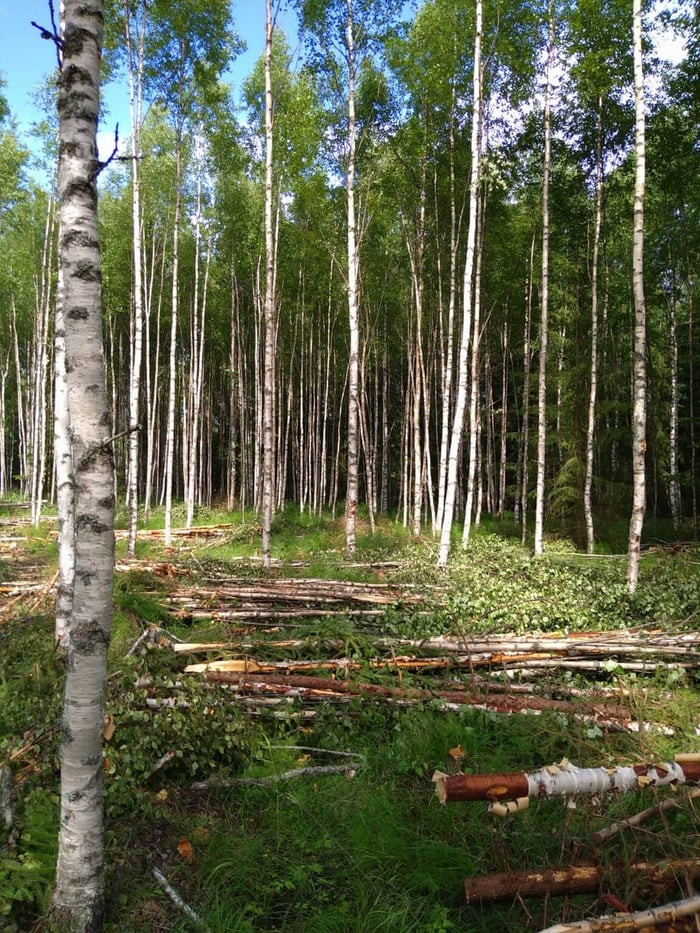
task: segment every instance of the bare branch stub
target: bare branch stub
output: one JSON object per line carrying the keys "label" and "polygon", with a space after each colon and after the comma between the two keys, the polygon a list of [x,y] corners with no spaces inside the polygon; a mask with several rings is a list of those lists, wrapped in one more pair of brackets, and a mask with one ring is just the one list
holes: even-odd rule
{"label": "bare branch stub", "polygon": [[42,39],[53,41],[56,47],[57,61],[58,68],[61,69],[62,65],[62,59],[63,41],[56,31],[56,27],[54,21],[53,6],[51,3],[52,25],[52,29],[50,30],[34,21],[30,21],[32,26],[39,30]]}

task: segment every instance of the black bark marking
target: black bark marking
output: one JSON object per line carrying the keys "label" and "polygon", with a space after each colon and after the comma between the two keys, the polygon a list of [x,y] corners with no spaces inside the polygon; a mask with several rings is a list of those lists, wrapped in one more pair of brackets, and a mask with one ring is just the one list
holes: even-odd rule
{"label": "black bark marking", "polygon": [[64,247],[75,246],[90,249],[99,250],[98,239],[84,231],[74,229],[68,232],[63,239],[62,246]]}
{"label": "black bark marking", "polygon": [[62,743],[67,744],[71,744],[74,740],[73,733],[67,720],[64,717],[61,722],[61,739]]}
{"label": "black bark marking", "polygon": [[[63,38],[64,60],[81,54],[84,44],[89,41],[96,42],[96,37],[92,31],[71,23],[66,30]],[[79,8],[76,12],[78,16],[91,16],[96,18],[102,23],[102,15],[95,9],[88,6]]]}
{"label": "black bark marking", "polygon": [[89,260],[79,260],[74,267],[72,273],[73,277],[80,279],[81,281],[92,282],[101,282],[101,272],[99,263]]}
{"label": "black bark marking", "polygon": [[109,526],[103,522],[101,522],[97,516],[89,514],[83,514],[76,517],[76,531],[89,531],[95,534],[102,534],[109,530]]}
{"label": "black bark marking", "polygon": [[96,573],[92,571],[82,570],[76,569],[75,574],[76,579],[80,581],[86,588],[91,585],[92,581],[96,576]]}
{"label": "black bark marking", "polygon": [[84,197],[88,199],[90,209],[96,209],[97,201],[97,195],[95,186],[92,180],[77,179],[66,185],[63,194],[64,200],[69,201],[78,198]]}
{"label": "black bark marking", "polygon": [[72,627],[70,633],[70,639],[71,647],[77,652],[84,654],[93,654],[107,648],[109,644],[109,633],[97,619],[92,619],[84,623]]}
{"label": "black bark marking", "polygon": [[[82,306],[73,306],[65,313],[68,320],[88,320],[90,313],[90,309]],[[73,372],[73,364],[66,362],[66,372]]]}
{"label": "black bark marking", "polygon": [[81,764],[87,767],[96,767],[101,764],[102,760],[101,756],[93,755],[89,755],[81,758]]}

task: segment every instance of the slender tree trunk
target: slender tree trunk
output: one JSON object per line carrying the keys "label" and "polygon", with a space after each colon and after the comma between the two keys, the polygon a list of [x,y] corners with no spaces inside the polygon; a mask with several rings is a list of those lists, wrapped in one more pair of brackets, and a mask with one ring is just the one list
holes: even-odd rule
{"label": "slender tree trunk", "polygon": [[598,100],[597,125],[595,206],[594,233],[591,273],[591,347],[590,380],[586,442],[584,495],[584,513],[586,526],[587,552],[591,556],[594,552],[594,528],[592,504],[592,491],[598,367],[598,284],[599,258],[602,222],[603,172],[602,145],[602,96]]}
{"label": "slender tree trunk", "polygon": [[411,231],[406,227],[405,237],[410,263],[413,298],[413,305],[415,313],[413,345],[410,352],[409,368],[412,373],[412,424],[413,470],[412,532],[415,538],[420,536],[421,527],[423,480],[423,446],[421,434],[421,417],[424,386],[423,381],[422,334],[423,326],[424,266],[425,238],[425,203],[426,199],[425,184],[426,164],[423,158],[421,173],[420,202],[418,225],[415,234],[415,242],[412,242]]}
{"label": "slender tree trunk", "polygon": [[524,369],[523,384],[523,411],[522,444],[521,514],[521,542],[524,546],[527,539],[527,525],[529,498],[529,455],[530,433],[530,388],[532,357],[531,343],[534,271],[535,234],[533,230],[530,248],[529,267],[527,284],[526,305],[523,346],[523,365]]}
{"label": "slender tree trunk", "polygon": [[444,348],[442,375],[440,449],[438,471],[438,501],[436,523],[436,529],[442,529],[444,518],[450,437],[450,418],[452,407],[452,392],[454,357],[454,325],[457,290],[457,265],[458,229],[456,203],[455,147],[456,82],[453,78],[452,87],[449,132],[450,186],[450,254],[449,277],[448,314],[446,330],[446,338],[441,344]]}
{"label": "slender tree trunk", "polygon": [[507,463],[507,437],[508,415],[508,366],[509,344],[509,325],[507,320],[503,323],[502,340],[502,374],[501,405],[500,445],[499,468],[498,501],[498,519],[503,520],[505,515],[506,495]]}
{"label": "slender tree trunk", "polygon": [[669,476],[668,493],[674,531],[679,531],[682,512],[680,487],[678,469],[679,427],[679,384],[678,363],[679,359],[675,278],[675,262],[672,256],[670,262],[672,280],[669,313],[670,371],[671,392],[669,418]]}
{"label": "slender tree trunk", "polygon": [[543,535],[545,503],[546,455],[546,375],[548,352],[549,274],[549,195],[551,160],[551,109],[552,75],[554,43],[554,9],[552,0],[549,2],[549,31],[544,109],[544,131],[545,135],[544,150],[542,207],[542,266],[539,366],[538,383],[538,432],[534,551],[537,556],[543,553]]}
{"label": "slender tree trunk", "polygon": [[458,465],[466,405],[468,376],[468,356],[472,311],[472,299],[478,214],[479,152],[481,133],[481,93],[482,1],[476,0],[473,81],[470,186],[469,193],[469,221],[464,279],[462,329],[459,358],[457,395],[450,442],[444,510],[441,532],[438,566],[446,566],[450,550],[451,534],[457,489]]}
{"label": "slender tree trunk", "polygon": [[465,548],[470,538],[475,496],[475,482],[477,475],[477,442],[480,417],[479,409],[480,377],[481,307],[481,265],[483,234],[483,225],[485,210],[485,198],[482,192],[478,199],[477,208],[478,223],[477,234],[477,253],[475,263],[474,310],[471,365],[469,419],[469,445],[466,499],[462,543]]}
{"label": "slender tree trunk", "polygon": [[641,538],[646,500],[645,462],[646,448],[646,316],[643,274],[645,171],[645,113],[642,38],[642,0],[633,0],[633,35],[635,122],[635,158],[636,162],[633,225],[632,283],[634,302],[633,391],[632,400],[632,448],[633,498],[629,530],[628,549],[627,580],[630,593],[635,593],[638,581]]}
{"label": "slender tree trunk", "polygon": [[37,286],[36,306],[37,312],[35,327],[32,375],[32,410],[30,499],[32,525],[38,526],[41,516],[46,460],[46,400],[50,311],[52,298],[52,280],[55,215],[55,202],[52,190],[49,200],[44,235],[40,276]]}
{"label": "slender tree trunk", "polygon": [[356,547],[356,520],[358,504],[359,472],[359,328],[358,297],[359,255],[357,243],[355,200],[356,142],[356,118],[355,114],[356,76],[355,42],[353,14],[353,0],[346,0],[347,6],[346,46],[348,66],[348,163],[346,180],[347,212],[348,303],[350,341],[348,371],[347,481],[345,514],[346,530],[346,550],[349,557],[354,554]]}
{"label": "slender tree trunk", "polygon": [[6,440],[8,432],[7,425],[6,388],[10,365],[10,355],[8,350],[0,367],[0,497],[8,494],[11,484],[11,470],[8,458],[8,450]]}
{"label": "slender tree trunk", "polygon": [[165,492],[164,541],[166,547],[170,547],[172,542],[171,528],[172,524],[173,478],[175,445],[177,351],[177,341],[179,298],[179,258],[180,220],[182,192],[182,152],[183,138],[182,115],[178,113],[175,147],[176,168],[175,189],[175,203],[173,232],[171,314],[166,439],[165,473],[164,478]]}
{"label": "slender tree trunk", "polygon": [[61,745],[61,806],[59,844],[53,911],[58,924],[80,933],[101,930],[104,913],[104,864],[102,740],[107,661],[111,627],[114,548],[114,471],[106,392],[101,313],[101,282],[97,216],[97,154],[95,142],[99,104],[99,66],[102,46],[103,8],[102,0],[65,0],[63,58],[59,84],[59,190],[61,202],[60,262],[63,272],[69,407],[75,478],[75,525],[76,567],[74,600],[69,632],[67,669]]}
{"label": "slender tree trunk", "polygon": [[127,504],[129,516],[129,524],[127,550],[130,557],[135,555],[138,518],[138,487],[140,442],[139,431],[144,310],[143,293],[143,257],[141,219],[140,167],[140,138],[142,118],[142,85],[144,62],[145,27],[147,12],[145,2],[140,5],[140,27],[135,51],[133,47],[129,2],[125,2],[125,37],[128,61],[129,93],[129,108],[131,127],[132,226],[133,300],[133,314],[129,395],[129,425],[127,491]]}
{"label": "slender tree trunk", "polygon": [[18,431],[18,450],[20,470],[20,493],[26,497],[29,472],[28,443],[28,428],[26,414],[26,398],[23,387],[22,365],[20,356],[19,339],[17,331],[17,312],[14,292],[12,298],[12,321],[13,351],[15,367],[16,400]]}
{"label": "slender tree trunk", "polygon": [[275,260],[273,218],[273,127],[272,57],[273,23],[271,0],[266,0],[265,83],[265,204],[264,208],[265,240],[264,351],[263,420],[263,483],[262,506],[262,559],[264,567],[269,567],[271,562],[271,525],[274,508],[273,399],[275,384],[274,359],[275,319]]}
{"label": "slender tree trunk", "polygon": [[145,307],[146,323],[145,333],[146,339],[146,416],[147,424],[145,486],[144,499],[144,519],[148,519],[150,515],[154,476],[158,467],[154,462],[157,448],[156,437],[158,423],[160,380],[161,311],[164,286],[165,264],[165,247],[162,252],[160,266],[158,297],[156,308],[156,325],[155,346],[153,356],[153,373],[151,377],[150,361],[151,357],[150,324],[153,307],[153,289],[156,266],[156,233],[154,229],[152,240],[152,255],[148,296]]}

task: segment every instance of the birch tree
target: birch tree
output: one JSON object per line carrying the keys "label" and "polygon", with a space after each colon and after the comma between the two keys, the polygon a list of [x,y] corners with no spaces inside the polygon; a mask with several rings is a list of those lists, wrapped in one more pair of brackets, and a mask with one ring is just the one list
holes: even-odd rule
{"label": "birch tree", "polygon": [[643,256],[644,248],[645,147],[645,102],[642,45],[642,0],[633,0],[633,31],[635,126],[635,176],[633,222],[632,284],[634,304],[633,374],[632,407],[632,455],[633,497],[628,540],[627,580],[629,591],[635,593],[638,581],[641,538],[646,500],[645,458],[646,447],[646,317]]}
{"label": "birch tree", "polygon": [[[318,65],[331,81],[344,103],[346,120],[343,159],[347,215],[346,238],[347,269],[346,276],[349,332],[347,434],[347,462],[345,520],[346,554],[353,555],[356,547],[356,522],[359,497],[360,418],[360,354],[359,299],[360,265],[358,228],[356,212],[356,182],[358,138],[356,112],[356,99],[358,68],[362,56],[370,54],[399,6],[395,0],[381,3],[376,0],[301,0],[302,26],[320,51]],[[340,90],[341,72],[344,78],[344,90]]]}
{"label": "birch tree", "polygon": [[140,3],[132,15],[128,0],[124,3],[125,19],[124,33],[128,66],[129,98],[129,110],[131,129],[131,149],[130,156],[132,187],[132,260],[133,276],[129,400],[129,430],[127,498],[129,516],[128,553],[135,556],[138,519],[139,434],[141,376],[144,318],[143,255],[142,240],[140,167],[145,35],[147,19],[147,8],[145,2]]}
{"label": "birch tree", "polygon": [[445,503],[440,538],[438,566],[446,566],[449,554],[457,488],[458,461],[461,449],[468,388],[469,348],[473,302],[473,290],[478,212],[478,199],[481,111],[482,95],[481,66],[483,15],[481,0],[476,0],[472,100],[471,157],[469,195],[469,215],[464,276],[462,324],[458,363],[457,393],[451,431],[445,494]]}
{"label": "birch tree", "polygon": [[95,141],[99,106],[99,73],[103,28],[103,3],[99,0],[66,0],[58,95],[59,127],[60,264],[62,269],[67,383],[75,483],[75,532],[76,578],[68,637],[66,682],[60,753],[61,767],[61,816],[53,912],[58,922],[72,931],[93,931],[101,928],[104,910],[104,857],[102,740],[107,654],[111,631],[114,546],[114,475],[109,413],[106,395],[101,313],[101,277],[97,217],[97,177],[99,166]]}
{"label": "birch tree", "polygon": [[549,195],[551,164],[551,110],[552,76],[554,44],[554,8],[552,0],[550,0],[548,16],[549,36],[547,54],[544,108],[544,147],[542,201],[542,266],[540,306],[540,333],[538,387],[538,417],[537,462],[534,551],[537,556],[543,553],[543,534],[545,502],[546,450],[546,373],[548,353],[549,275],[549,240],[550,236],[549,215]]}
{"label": "birch tree", "polygon": [[271,560],[271,524],[274,506],[273,400],[275,379],[275,247],[273,216],[273,128],[272,47],[274,24],[271,0],[266,0],[265,47],[265,195],[264,204],[265,250],[264,342],[263,467],[262,522],[262,565],[269,568]]}

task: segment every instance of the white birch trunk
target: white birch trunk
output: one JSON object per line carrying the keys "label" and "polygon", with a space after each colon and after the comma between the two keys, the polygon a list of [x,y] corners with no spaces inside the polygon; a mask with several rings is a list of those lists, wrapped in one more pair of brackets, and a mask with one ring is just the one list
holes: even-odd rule
{"label": "white birch trunk", "polygon": [[435,529],[441,529],[443,524],[448,467],[448,461],[454,356],[454,325],[457,285],[457,264],[458,230],[456,205],[455,158],[455,132],[456,82],[453,80],[451,100],[449,141],[450,147],[450,252],[448,314],[444,352],[442,378],[440,448],[438,470],[438,499]]}
{"label": "white birch trunk", "polygon": [[264,352],[263,417],[263,478],[262,501],[262,539],[261,546],[263,567],[269,567],[271,562],[271,525],[274,508],[274,463],[273,396],[275,384],[274,362],[275,320],[275,254],[273,220],[273,125],[272,58],[273,22],[271,0],[266,0],[265,53],[265,197],[264,212],[265,234],[265,287],[264,310]]}
{"label": "white birch trunk", "polygon": [[478,205],[479,155],[481,116],[481,59],[482,37],[482,0],[476,0],[473,75],[473,89],[470,186],[469,197],[469,221],[464,279],[462,330],[459,354],[457,395],[451,433],[445,494],[445,502],[441,532],[438,566],[446,566],[449,554],[452,525],[456,498],[458,465],[466,405],[468,376],[468,356],[472,311],[472,301]]}
{"label": "white birch trunk", "polygon": [[674,531],[679,531],[682,511],[681,504],[681,494],[678,469],[679,455],[679,378],[678,368],[679,356],[675,282],[673,282],[670,303],[669,339],[670,345],[670,371],[671,391],[669,419],[669,474],[668,493]]}
{"label": "white birch trunk", "polygon": [[58,570],[55,613],[55,640],[63,649],[67,648],[73,600],[75,572],[75,525],[74,498],[75,490],[68,392],[68,379],[65,354],[65,325],[63,287],[63,270],[59,264],[55,321],[54,455],[56,476],[56,499],[58,519]]}
{"label": "white birch trunk", "polygon": [[356,520],[358,504],[359,473],[359,324],[357,287],[358,283],[358,258],[355,201],[356,135],[355,98],[355,44],[352,0],[347,0],[346,46],[348,66],[348,163],[346,180],[347,212],[348,303],[349,329],[350,338],[348,372],[347,480],[345,513],[346,551],[350,557],[356,552]]}
{"label": "white birch trunk", "polygon": [[18,450],[20,469],[20,493],[26,497],[27,481],[29,471],[28,464],[26,407],[25,402],[25,394],[23,390],[22,366],[20,357],[19,342],[17,331],[17,315],[15,297],[13,293],[12,298],[12,320],[13,350],[15,369],[16,401],[18,432]]}
{"label": "white birch trunk", "polygon": [[635,160],[636,164],[633,221],[632,283],[634,302],[633,388],[632,399],[632,450],[633,496],[628,542],[627,582],[630,593],[635,593],[638,581],[641,538],[646,500],[645,464],[646,444],[646,317],[643,272],[645,175],[645,110],[642,41],[642,0],[633,0],[633,38],[635,117]]}
{"label": "white birch trunk", "polygon": [[526,288],[526,311],[524,328],[523,351],[523,412],[522,435],[522,466],[520,498],[521,542],[524,547],[527,537],[527,522],[529,498],[529,456],[530,434],[530,388],[532,359],[531,340],[534,275],[535,232],[531,240],[528,274]]}
{"label": "white birch trunk", "polygon": [[176,136],[176,167],[172,267],[171,319],[168,386],[167,423],[166,427],[165,492],[164,540],[165,547],[170,547],[172,542],[172,513],[176,396],[176,358],[179,296],[178,292],[180,220],[182,192],[182,116],[178,114],[178,124]]}
{"label": "white birch trunk", "polygon": [[505,514],[507,467],[507,436],[508,414],[508,367],[509,345],[509,326],[506,320],[503,325],[502,340],[502,392],[500,438],[499,474],[498,495],[498,511],[499,519],[503,521]]}
{"label": "white birch trunk", "polygon": [[541,556],[543,550],[543,535],[545,503],[546,449],[546,373],[548,352],[549,274],[549,196],[551,161],[551,111],[552,71],[554,43],[554,10],[552,0],[549,2],[549,31],[544,109],[544,159],[543,163],[542,226],[542,266],[539,365],[538,384],[538,429],[534,553]]}
{"label": "white birch trunk", "polygon": [[141,6],[141,20],[136,51],[133,47],[128,1],[124,4],[125,16],[125,38],[128,58],[129,106],[131,129],[132,224],[133,300],[133,314],[129,392],[129,428],[127,482],[127,504],[129,519],[127,551],[130,556],[135,556],[138,518],[138,491],[140,398],[144,312],[143,289],[143,260],[141,218],[140,168],[140,136],[142,117],[142,85],[144,62],[145,27],[147,12],[145,2]]}
{"label": "white birch trunk", "polygon": [[475,482],[477,475],[477,452],[478,430],[480,422],[479,402],[480,382],[481,302],[481,264],[483,233],[483,221],[485,210],[483,195],[477,202],[477,216],[479,220],[477,232],[477,255],[475,263],[474,307],[469,408],[469,445],[467,487],[462,543],[463,548],[467,545],[470,537],[475,495]]}
{"label": "white birch trunk", "polygon": [[74,600],[69,632],[67,669],[61,745],[61,808],[59,846],[53,908],[56,920],[72,931],[94,931],[101,927],[104,910],[104,852],[102,739],[107,658],[111,630],[114,547],[114,472],[105,376],[101,313],[101,279],[97,216],[97,154],[95,142],[99,104],[99,67],[102,43],[103,7],[101,0],[66,0],[62,67],[59,82],[59,191],[61,203],[60,256],[63,278],[69,406],[75,480],[75,514],[76,570]]}
{"label": "white birch trunk", "polygon": [[6,413],[6,386],[10,363],[10,356],[8,351],[0,368],[0,496],[5,496],[9,491],[11,482],[9,465],[7,459],[7,451],[6,438],[7,434]]}
{"label": "white birch trunk", "polygon": [[592,491],[598,367],[598,299],[599,257],[602,221],[603,174],[602,149],[602,97],[598,98],[597,127],[596,170],[594,237],[591,270],[591,347],[590,380],[586,442],[584,495],[584,513],[586,526],[587,550],[588,555],[593,555],[595,546],[592,501]]}
{"label": "white birch trunk", "polygon": [[32,523],[36,528],[40,522],[43,496],[46,454],[46,392],[47,382],[49,323],[52,294],[51,282],[52,278],[55,217],[55,203],[53,189],[49,198],[42,251],[40,278],[37,288],[36,306],[37,314],[35,325],[32,373],[32,415],[31,420],[32,426],[30,452],[31,474],[30,483],[31,517]]}

